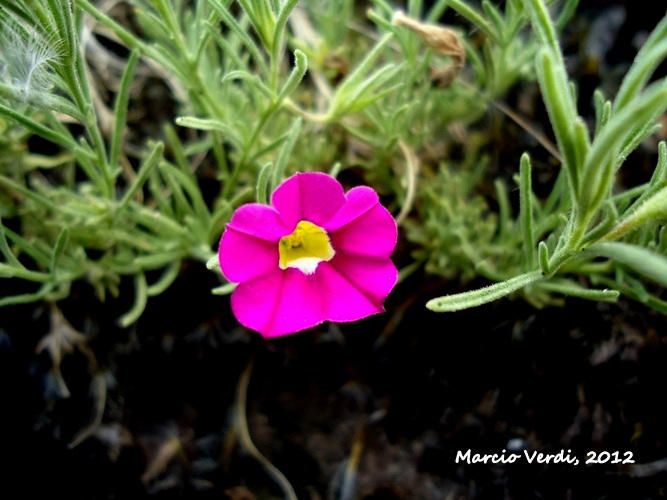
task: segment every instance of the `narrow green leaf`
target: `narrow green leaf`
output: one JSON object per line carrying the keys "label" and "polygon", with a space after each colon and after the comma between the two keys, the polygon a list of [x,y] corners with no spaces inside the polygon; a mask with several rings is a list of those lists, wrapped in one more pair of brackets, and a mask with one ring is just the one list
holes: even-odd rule
{"label": "narrow green leaf", "polygon": [[550,275],[551,271],[549,261],[549,251],[546,242],[542,241],[538,244],[538,260],[540,268],[541,273],[545,276]]}
{"label": "narrow green leaf", "polygon": [[[219,69],[226,74],[229,70],[229,68],[240,68],[248,66],[247,57],[242,57],[242,49],[236,38],[230,40],[228,35],[224,36],[217,22],[206,22],[205,26],[209,35],[227,58],[225,66]],[[238,43],[233,43],[235,41]]]}
{"label": "narrow green leaf", "polygon": [[99,193],[105,193],[105,182],[104,177],[100,172],[96,163],[96,160],[90,146],[86,143],[82,143],[82,145],[78,145],[72,150],[79,166],[83,171],[91,182],[97,189]]}
{"label": "narrow green leaf", "polygon": [[230,131],[229,126],[220,120],[204,118],[200,118],[189,116],[182,116],[175,119],[176,124],[180,126],[206,131],[211,130],[219,131],[224,133]]}
{"label": "narrow green leaf", "polygon": [[[404,83],[398,83],[385,88],[380,91],[375,91],[375,88],[382,86],[384,82],[374,82],[373,88],[369,87],[364,89],[365,93],[356,98],[351,104],[342,111],[346,114],[351,114],[363,110],[380,99],[397,91],[403,87]],[[391,73],[386,75],[385,81],[390,79],[400,73],[401,66],[396,66]]]}
{"label": "narrow green leaf", "polygon": [[543,44],[551,48],[553,52],[558,54],[558,64],[562,66],[562,59],[558,42],[556,29],[552,21],[547,8],[543,0],[524,0],[524,5],[531,16],[531,21],[534,29],[538,34]]}
{"label": "narrow green leaf", "polygon": [[609,201],[613,202],[618,209],[618,211],[622,213],[625,212],[632,202],[637,199],[649,189],[649,183],[644,183],[628,189],[613,195]]}
{"label": "narrow green leaf", "polygon": [[496,43],[500,45],[500,41],[498,38],[491,25],[482,14],[471,7],[469,3],[462,0],[450,0],[447,5],[478,28],[488,37]]}
{"label": "narrow green leaf", "polygon": [[18,271],[21,268],[16,266],[7,264],[0,261],[0,278],[12,278],[16,276]]}
{"label": "narrow green leaf", "polygon": [[221,269],[220,268],[219,257],[216,253],[216,255],[211,256],[206,263],[206,268],[212,271]]}
{"label": "narrow green leaf", "polygon": [[131,48],[137,48],[143,53],[150,52],[141,39],[115,21],[98,9],[88,0],[75,0],[76,5],[90,15],[103,26],[109,29],[126,45]]}
{"label": "narrow green leaf", "polygon": [[662,186],[667,178],[667,143],[664,141],[660,141],[658,145],[658,161],[650,182],[651,186]]}
{"label": "narrow green leaf", "polygon": [[239,283],[231,283],[231,282],[220,286],[213,289],[212,289],[211,293],[215,295],[228,295],[232,293],[237,287]]}
{"label": "narrow green leaf", "polygon": [[654,112],[646,121],[643,125],[640,123],[632,130],[628,132],[622,143],[618,156],[619,160],[616,166],[617,170],[625,160],[639,145],[662,129],[662,125],[657,122],[660,117],[662,110],[658,108]]}
{"label": "narrow green leaf", "polygon": [[250,161],[248,162],[251,163],[256,162],[263,157],[270,154],[273,155],[273,151],[283,144],[287,136],[283,135],[266,143],[263,147],[259,148],[254,152]]}
{"label": "narrow green leaf", "polygon": [[173,261],[162,274],[158,280],[147,288],[147,295],[151,297],[159,295],[162,293],[175,281],[179,274],[181,267],[181,260]]}
{"label": "narrow green leaf", "polygon": [[127,217],[139,224],[143,225],[155,233],[169,239],[173,236],[178,239],[187,234],[188,229],[172,218],[162,214],[142,205],[133,205],[133,210],[129,210],[125,211]]}
{"label": "narrow green leaf", "polygon": [[5,258],[7,262],[13,266],[22,268],[23,266],[13,253],[10,248],[5,234],[4,227],[1,217],[0,218],[0,251]]}
{"label": "narrow green leaf", "polygon": [[242,80],[250,84],[264,95],[270,102],[279,102],[280,99],[273,90],[266,85],[259,77],[244,70],[234,70],[226,73],[220,81],[223,83],[235,80]]}
{"label": "narrow green leaf", "polygon": [[549,280],[538,282],[535,287],[546,291],[588,300],[610,302],[615,302],[621,293],[617,290],[613,290],[605,289],[601,290],[597,289],[587,289],[570,280],[561,279],[557,280]]}
{"label": "narrow green leaf", "polygon": [[609,192],[617,160],[616,156],[619,150],[619,145],[628,131],[632,129],[635,125],[647,122],[659,110],[664,110],[667,105],[667,86],[654,84],[642,96],[620,111],[615,113],[607,125],[596,138],[590,149],[582,174],[582,211],[591,214],[602,202]]}
{"label": "narrow green leaf", "polygon": [[178,170],[174,168],[166,161],[161,161],[159,164],[159,170],[163,179],[170,188],[171,194],[176,211],[176,218],[175,222],[181,223],[184,218],[189,215],[192,215],[194,211],[191,202],[185,194],[184,187],[177,175]]}
{"label": "narrow green leaf", "polygon": [[547,199],[542,202],[542,210],[544,213],[551,214],[557,213],[560,206],[563,211],[569,209],[570,204],[567,198],[568,193],[567,188],[568,179],[566,170],[560,170],[555,181],[551,191]]}
{"label": "narrow green leaf", "polygon": [[390,80],[400,73],[403,66],[390,63],[380,68],[376,71],[369,75],[355,86],[347,85],[343,84],[336,92],[328,114],[331,119],[345,114],[357,112],[376,100],[381,96],[402,86],[402,83],[399,83],[379,95],[372,95],[376,90],[384,85]]}
{"label": "narrow green leaf", "polygon": [[60,232],[54,247],[50,267],[51,272],[55,277],[58,264],[61,256],[63,252],[68,241],[69,235],[69,231],[67,227],[63,227]]}
{"label": "narrow green leaf", "polygon": [[152,0],[152,3],[166,23],[167,31],[170,35],[172,39],[182,35],[182,31],[183,31],[179,25],[177,17],[171,2],[166,0]]}
{"label": "narrow green leaf", "polygon": [[665,255],[667,252],[667,226],[664,226],[660,228],[658,239],[658,245],[657,249],[660,254]]}
{"label": "narrow green leaf", "polygon": [[262,42],[269,52],[271,50],[272,36],[274,31],[275,21],[275,16],[271,8],[272,2],[264,1],[237,0],[240,5],[241,5]]}
{"label": "narrow green leaf", "polygon": [[51,255],[46,253],[40,249],[32,242],[27,240],[17,233],[6,227],[4,229],[7,238],[16,245],[20,251],[25,253],[46,269],[50,265]]}
{"label": "narrow green leaf", "polygon": [[290,128],[286,136],[277,158],[270,186],[268,187],[271,191],[280,184],[285,174],[287,163],[297,140],[300,134],[302,125],[302,120],[299,116],[294,122]]}
{"label": "narrow green leaf", "polygon": [[210,218],[210,214],[207,205],[203,198],[201,189],[200,189],[195,176],[189,172],[185,172],[175,167],[166,161],[162,161],[159,165],[160,170],[167,173],[187,192],[191,205],[197,217],[204,225],[208,225]]}
{"label": "narrow green leaf", "polygon": [[650,198],[646,199],[639,204],[636,208],[629,209],[618,224],[603,237],[603,241],[610,241],[618,238],[652,221],[663,220],[667,217],[667,186],[653,193]]}
{"label": "narrow green leaf", "polygon": [[521,156],[520,165],[520,215],[521,227],[523,235],[524,259],[524,270],[535,266],[535,258],[533,224],[532,189],[532,183],[531,164],[529,155],[525,153]]}
{"label": "narrow green leaf", "polygon": [[3,307],[13,305],[30,303],[40,301],[45,297],[53,290],[55,285],[51,282],[47,282],[42,285],[37,292],[25,294],[11,296],[0,298],[0,307]]}
{"label": "narrow green leaf", "polygon": [[602,211],[603,209],[602,219],[598,224],[585,235],[581,242],[581,247],[585,247],[605,236],[614,226],[618,220],[618,212],[614,203],[612,200],[608,200],[603,204]]}
{"label": "narrow green leaf", "polygon": [[499,9],[488,0],[482,0],[482,7],[487,19],[491,20],[495,30],[496,35],[495,38],[498,42],[500,46],[505,46],[507,42],[504,36],[506,27],[505,25],[505,21]]}
{"label": "narrow green leaf", "polygon": [[634,293],[637,298],[640,302],[644,303],[648,300],[650,295],[646,287],[645,283],[631,275],[624,273],[623,274],[619,273],[619,275],[624,282],[628,283],[630,288]]}
{"label": "narrow green leaf", "polygon": [[574,124],[573,131],[574,147],[576,162],[577,165],[584,165],[588,153],[590,148],[590,139],[589,139],[587,126],[581,118],[578,118]]}
{"label": "narrow green leaf", "polygon": [[[188,160],[186,151],[181,140],[178,136],[175,129],[168,121],[163,128],[166,140],[166,144],[173,157],[175,162],[179,169],[185,172],[189,171],[190,168],[190,164]],[[208,144],[205,149],[209,148]]]}
{"label": "narrow green leaf", "polygon": [[272,64],[277,68],[281,61],[281,56],[283,51],[286,26],[289,16],[300,0],[285,0],[281,5],[276,18],[273,33],[271,50],[272,54]]}
{"label": "narrow green leaf", "polygon": [[175,123],[180,126],[205,131],[216,131],[222,133],[225,138],[236,147],[240,149],[244,146],[236,130],[220,120],[187,116],[182,116],[175,119]]}
{"label": "narrow green leaf", "polygon": [[498,222],[499,226],[498,233],[498,237],[501,241],[511,235],[513,227],[513,222],[511,218],[511,207],[508,195],[508,191],[504,181],[499,178],[494,181],[494,186],[496,194],[496,198],[498,205]]}
{"label": "narrow green leaf", "polygon": [[[269,73],[265,59],[259,49],[257,44],[233,16],[228,8],[223,5],[217,0],[208,0],[209,3],[220,16],[229,29],[242,41],[245,47],[250,52],[255,62],[260,66],[260,72],[265,75]],[[227,51],[228,44],[222,43],[221,48]]]}
{"label": "narrow green leaf", "polygon": [[544,100],[563,160],[564,166],[567,173],[571,192],[571,202],[577,203],[581,183],[579,170],[581,166],[577,164],[577,158],[573,128],[578,118],[575,106],[572,100],[564,67],[557,62],[561,59],[548,48],[544,48],[537,55],[537,73]]}
{"label": "narrow green leaf", "polygon": [[532,271],[498,283],[473,291],[436,298],[427,302],[426,307],[435,312],[451,312],[476,307],[483,304],[488,303],[508,295],[522,288],[543,278],[541,271]]}
{"label": "narrow green leaf", "polygon": [[131,84],[134,78],[134,74],[139,61],[140,52],[136,49],[131,52],[121,79],[114,108],[114,124],[111,139],[109,164],[113,167],[118,164],[123,139],[123,135],[126,125],[127,114]]}
{"label": "narrow green leaf", "polygon": [[630,104],[633,99],[637,97],[659,64],[664,61],[667,54],[667,17],[666,15],[651,33],[636,56],[634,62],[625,76],[614,101],[614,111],[619,110]]}
{"label": "narrow green leaf", "polygon": [[40,93],[33,96],[28,96],[26,102],[31,105],[37,108],[46,109],[63,114],[68,115],[78,121],[84,122],[85,117],[73,104],[70,100],[57,95]]}
{"label": "narrow green leaf", "polygon": [[133,260],[133,264],[141,269],[150,270],[161,268],[176,261],[180,261],[180,256],[178,251],[168,251],[166,252],[149,254],[137,257]]}
{"label": "narrow green leaf", "polygon": [[53,274],[30,270],[24,267],[14,267],[0,263],[7,274],[2,277],[15,277],[23,280],[41,283],[54,282],[54,278]]}
{"label": "narrow green leaf", "polygon": [[280,103],[291,94],[298,86],[308,69],[308,62],[307,57],[304,53],[297,49],[294,53],[294,66],[287,80],[280,91],[277,101]]}
{"label": "narrow green leaf", "polygon": [[667,257],[656,253],[645,248],[625,243],[617,242],[610,242],[606,243],[599,243],[589,247],[586,251],[593,255],[606,257],[623,264],[640,273],[650,279],[663,286],[667,286]]}
{"label": "narrow green leaf", "polygon": [[273,162],[269,162],[263,166],[259,173],[256,188],[256,199],[257,203],[264,204],[268,204],[268,194],[267,189],[268,183],[272,173],[273,166]]}
{"label": "narrow green leaf", "polygon": [[59,207],[46,197],[34,190],[21,185],[3,175],[0,175],[0,185],[4,185],[9,189],[16,192],[43,207],[53,212],[58,212]]}
{"label": "narrow green leaf", "polygon": [[334,108],[341,106],[352,100],[350,97],[351,96],[360,94],[358,90],[363,83],[376,60],[384,48],[393,36],[393,33],[388,33],[379,41],[375,45],[372,50],[368,52],[364,58],[337,88],[332,106]]}
{"label": "narrow green leaf", "polygon": [[[383,8],[384,13],[382,14],[377,13],[374,9],[370,9],[366,12],[367,18],[383,30],[387,31],[394,32],[395,35],[400,36],[400,32],[397,33],[395,25],[394,26],[390,20],[383,16],[391,16],[394,12],[392,8],[386,9]],[[380,0],[375,0],[376,6],[381,7],[385,7],[382,5],[378,5],[381,3],[385,3]]]}
{"label": "narrow green leaf", "polygon": [[611,116],[612,105],[610,101],[606,101],[602,93],[599,89],[596,89],[594,93],[594,105],[596,118],[595,135],[596,137],[602,128],[606,125],[609,120]]}
{"label": "narrow green leaf", "polygon": [[147,296],[148,298],[146,278],[144,274],[140,272],[135,277],[135,284],[134,288],[135,292],[135,301],[133,306],[129,311],[119,318],[118,323],[121,327],[125,328],[136,322],[144,311],[147,303]]}
{"label": "narrow green leaf", "polygon": [[445,11],[448,6],[449,0],[437,0],[434,2],[432,2],[427,15],[426,16],[425,21],[430,23],[434,23],[441,19]]}
{"label": "narrow green leaf", "polygon": [[54,28],[60,38],[64,43],[67,54],[67,64],[72,64],[77,56],[76,36],[73,29],[73,24],[68,21],[68,17],[71,17],[71,2],[68,0],[46,0],[47,7],[55,24]]}
{"label": "narrow green leaf", "polygon": [[565,4],[562,8],[560,13],[555,23],[556,27],[556,32],[560,33],[566,27],[572,16],[574,14],[579,3],[579,0],[566,0]]}
{"label": "narrow green leaf", "polygon": [[153,145],[153,148],[140,167],[136,177],[132,183],[126,190],[122,199],[119,204],[118,208],[121,209],[125,207],[130,200],[143,185],[148,177],[152,169],[158,164],[162,157],[162,153],[164,149],[164,145],[162,142],[158,142]]}
{"label": "narrow green leaf", "polygon": [[77,143],[71,136],[67,136],[54,131],[31,119],[25,115],[5,106],[6,105],[0,104],[0,115],[3,115],[24,126],[33,133],[42,137],[69,150],[79,147]]}
{"label": "narrow green leaf", "polygon": [[342,169],[342,164],[339,162],[335,162],[331,167],[328,172],[331,177],[336,178],[337,178],[340,173]]}
{"label": "narrow green leaf", "polygon": [[157,203],[157,212],[170,219],[175,219],[175,213],[172,205],[166,194],[166,188],[163,183],[160,174],[155,168],[149,176],[148,185],[152,197]]}
{"label": "narrow green leaf", "polygon": [[662,300],[650,294],[646,293],[637,292],[633,287],[625,285],[626,284],[616,282],[603,276],[593,276],[592,281],[618,289],[621,293],[621,294],[634,300],[645,304],[649,307],[663,314],[667,314],[667,301]]}

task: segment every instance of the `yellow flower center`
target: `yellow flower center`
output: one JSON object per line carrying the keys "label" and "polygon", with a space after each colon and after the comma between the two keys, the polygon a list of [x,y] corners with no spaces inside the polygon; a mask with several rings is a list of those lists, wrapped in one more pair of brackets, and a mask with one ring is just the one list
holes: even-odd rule
{"label": "yellow flower center", "polygon": [[305,274],[310,274],[314,273],[319,263],[323,261],[329,261],[334,257],[335,252],[331,245],[328,235],[325,230],[310,222],[306,221],[300,221],[294,231],[289,235],[282,237],[279,242],[279,266],[282,270],[289,268],[296,268],[300,270]]}

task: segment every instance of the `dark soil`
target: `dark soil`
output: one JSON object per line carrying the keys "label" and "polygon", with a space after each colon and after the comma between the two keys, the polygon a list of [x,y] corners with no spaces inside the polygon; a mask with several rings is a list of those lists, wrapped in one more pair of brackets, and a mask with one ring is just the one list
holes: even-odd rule
{"label": "dark soil", "polygon": [[[435,315],[417,304],[403,309],[400,296],[411,302],[417,279],[399,286],[387,305],[389,313],[350,325],[331,326],[269,342],[234,326],[229,312],[207,293],[212,278],[192,267],[166,296],[153,302],[145,318],[130,332],[97,326],[90,344],[100,366],[95,370],[86,356],[76,353],[66,357],[60,368],[72,396],[63,400],[54,391],[50,359],[33,354],[36,343],[48,325],[28,308],[17,310],[0,349],[3,390],[3,489],[16,482],[24,498],[66,491],[69,498],[253,498],[281,498],[281,492],[257,462],[241,449],[232,430],[234,397],[241,373],[252,359],[253,369],[248,394],[248,423],[255,445],[291,480],[299,498],[660,498],[667,483],[667,403],[663,382],[667,376],[667,350],[664,339],[664,317],[627,303],[612,306],[572,300],[565,308],[536,311],[522,303],[506,301],[458,314]],[[67,447],[90,421],[95,403],[94,379],[101,374],[108,387],[104,417],[92,436],[73,448]],[[97,310],[83,291],[71,298],[70,320],[83,331],[91,318],[103,318],[109,309]],[[474,454],[521,454],[514,464],[468,464],[456,457],[469,449]],[[562,454],[580,463],[530,464],[524,453]],[[361,453],[358,465],[345,472],[355,443]],[[345,480],[354,480],[354,494],[347,496],[340,489]],[[591,452],[607,463],[585,464]],[[634,463],[610,463],[631,457]],[[196,325],[197,316],[209,319]]]}

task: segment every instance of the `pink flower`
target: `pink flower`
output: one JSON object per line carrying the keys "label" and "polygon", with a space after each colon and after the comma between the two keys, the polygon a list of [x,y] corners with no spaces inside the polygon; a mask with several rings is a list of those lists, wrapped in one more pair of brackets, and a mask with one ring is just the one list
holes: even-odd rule
{"label": "pink flower", "polygon": [[383,302],[396,283],[397,271],[390,258],[397,242],[397,228],[394,219],[380,203],[376,191],[366,186],[355,187],[345,194],[340,183],[330,176],[322,173],[299,173],[284,181],[272,195],[272,206],[253,203],[242,206],[235,212],[220,240],[219,259],[222,271],[228,280],[239,284],[231,296],[232,310],[240,323],[259,332],[265,337],[281,336],[312,327],[328,320],[338,322],[354,321],[384,311]]}

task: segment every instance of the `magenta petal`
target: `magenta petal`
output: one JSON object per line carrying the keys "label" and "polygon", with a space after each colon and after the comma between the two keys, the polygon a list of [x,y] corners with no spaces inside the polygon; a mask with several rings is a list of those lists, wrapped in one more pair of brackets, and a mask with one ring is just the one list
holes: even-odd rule
{"label": "magenta petal", "polygon": [[278,243],[268,241],[246,234],[228,226],[221,239],[219,249],[219,261],[223,275],[230,281],[238,283],[246,281],[267,273],[277,268],[279,260]]}
{"label": "magenta petal", "polygon": [[347,224],[365,213],[379,203],[379,199],[377,193],[372,189],[366,186],[358,186],[350,190],[346,195],[346,202],[334,216],[325,223],[324,227],[328,232],[332,232]]}
{"label": "magenta petal", "polygon": [[283,335],[309,328],[321,323],[325,320],[323,298],[319,283],[315,275],[306,275],[296,269],[286,269],[285,273],[283,293],[275,311],[271,327],[265,336],[270,337]]}
{"label": "magenta petal", "polygon": [[258,331],[265,337],[276,337],[292,333],[314,326],[325,321],[323,298],[318,281],[314,275],[307,276],[297,269],[288,269],[284,271],[279,270],[242,284],[234,291],[231,300],[233,311],[239,321],[246,326]]}
{"label": "magenta petal", "polygon": [[316,273],[320,284],[320,292],[325,299],[326,309],[326,319],[338,322],[354,321],[384,311],[382,303],[371,299],[353,283],[339,272],[329,263],[321,263]]}
{"label": "magenta petal", "polygon": [[329,175],[317,172],[299,173],[289,178],[276,189],[272,196],[272,204],[280,214],[284,226],[292,230],[302,220],[307,220],[317,225],[321,226],[335,214],[345,202],[345,196],[341,184]]}
{"label": "magenta petal", "polygon": [[380,309],[384,300],[396,284],[398,273],[396,267],[390,259],[384,258],[355,256],[339,253],[329,264],[342,276],[357,289],[373,304]]}
{"label": "magenta petal", "polygon": [[280,238],[290,233],[294,228],[285,228],[278,213],[272,208],[265,205],[254,203],[250,203],[242,206],[237,209],[227,227],[235,230],[267,241],[278,242]]}
{"label": "magenta petal", "polygon": [[329,233],[334,251],[358,255],[387,258],[393,253],[397,240],[397,227],[394,219],[388,211],[380,204],[376,204],[375,206],[339,229]]}
{"label": "magenta petal", "polygon": [[264,335],[270,328],[277,305],[280,300],[284,282],[284,272],[277,268],[274,271],[241,284],[233,291],[231,298],[231,305],[234,315],[241,324]]}

